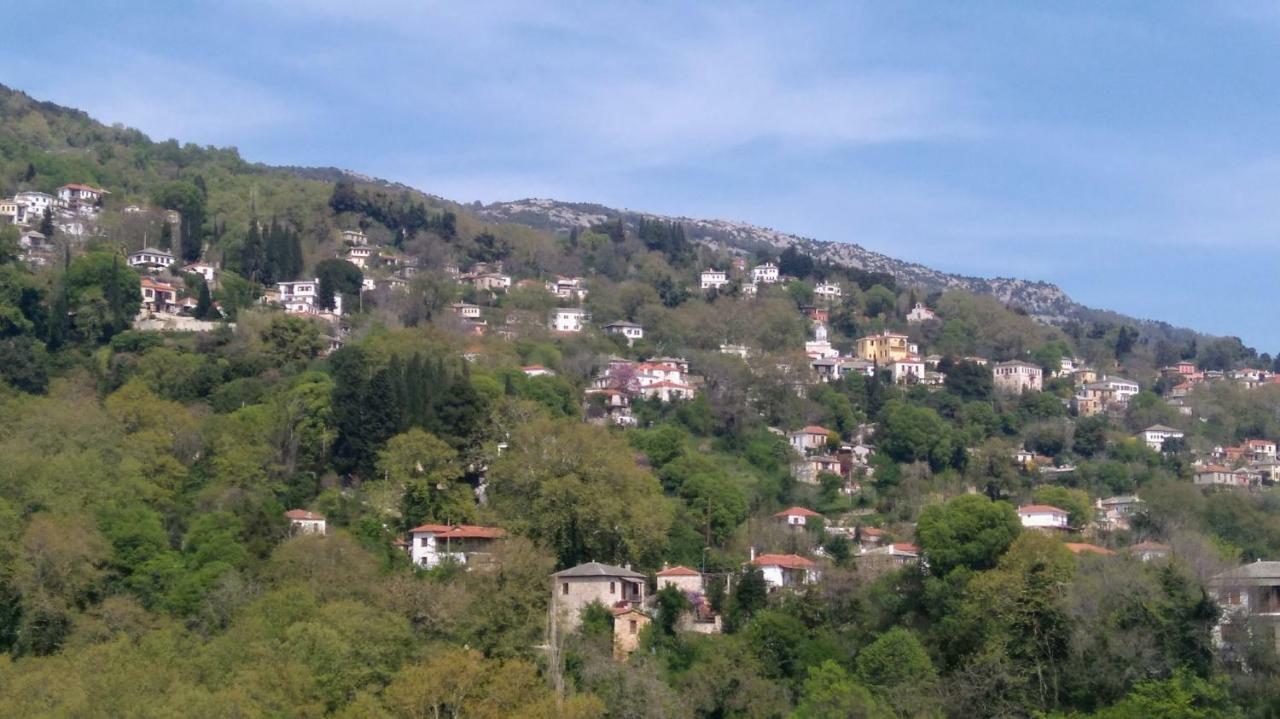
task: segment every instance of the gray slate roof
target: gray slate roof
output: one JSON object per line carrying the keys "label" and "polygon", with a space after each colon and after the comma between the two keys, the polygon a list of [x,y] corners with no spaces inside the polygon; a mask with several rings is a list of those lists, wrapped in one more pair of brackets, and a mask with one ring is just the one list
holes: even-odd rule
{"label": "gray slate roof", "polygon": [[635,579],[644,579],[645,575],[635,571],[616,566],[595,562],[588,562],[553,574],[554,577],[560,578],[583,577],[619,577]]}

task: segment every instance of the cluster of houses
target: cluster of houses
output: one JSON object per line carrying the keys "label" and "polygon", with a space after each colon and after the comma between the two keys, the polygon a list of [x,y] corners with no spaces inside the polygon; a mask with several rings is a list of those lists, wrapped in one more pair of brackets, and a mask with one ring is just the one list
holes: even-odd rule
{"label": "cluster of houses", "polygon": [[337,255],[362,270],[362,291],[373,291],[383,288],[391,290],[406,290],[409,282],[417,272],[419,264],[418,259],[388,248],[379,248],[371,245],[367,236],[362,230],[341,230],[342,240],[342,248]]}
{"label": "cluster of houses", "polygon": [[856,434],[855,442],[842,442],[839,434],[821,426],[811,425],[785,434],[789,444],[798,456],[791,464],[792,476],[799,482],[811,485],[820,485],[823,474],[839,476],[842,481],[842,493],[851,494],[860,491],[862,481],[872,476],[874,471],[869,461],[875,453],[875,448],[861,439],[869,428],[864,426]]}
{"label": "cluster of houses", "polygon": [[106,190],[78,183],[60,186],[54,195],[36,191],[21,191],[10,197],[0,199],[0,218],[20,228],[19,248],[22,260],[33,267],[48,266],[57,260],[57,251],[49,237],[38,229],[47,217],[58,232],[78,238],[86,233],[85,221],[97,217],[104,196],[109,194]]}
{"label": "cluster of houses", "polygon": [[634,426],[637,422],[631,411],[632,402],[638,398],[667,402],[694,398],[702,381],[700,377],[690,374],[688,360],[676,357],[658,357],[643,361],[634,361],[612,356],[585,392],[587,420],[621,426]]}

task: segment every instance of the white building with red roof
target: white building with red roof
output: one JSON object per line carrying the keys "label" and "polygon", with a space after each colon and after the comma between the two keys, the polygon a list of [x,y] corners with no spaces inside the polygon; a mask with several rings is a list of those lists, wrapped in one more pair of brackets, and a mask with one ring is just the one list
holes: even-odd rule
{"label": "white building with red roof", "polygon": [[528,377],[540,377],[547,376],[552,377],[556,376],[556,372],[542,365],[530,365],[522,367],[522,372]]}
{"label": "white building with red roof", "polygon": [[479,557],[487,557],[491,551],[493,542],[507,536],[502,528],[468,525],[424,524],[409,531],[410,557],[414,564],[426,568],[432,568],[448,560],[463,565],[473,564]]}
{"label": "white building with red roof", "polygon": [[65,205],[71,205],[79,203],[90,204],[97,203],[103,195],[110,194],[105,190],[87,185],[76,183],[71,183],[58,188],[57,195],[59,200]]}
{"label": "white building with red roof", "polygon": [[1066,531],[1070,529],[1068,520],[1069,514],[1064,510],[1050,505],[1036,504],[1028,504],[1018,508],[1017,512],[1024,528],[1035,529]]}
{"label": "white building with red roof", "polygon": [[825,449],[828,442],[828,438],[833,432],[821,426],[811,425],[796,431],[788,433],[787,438],[792,447],[802,453]]}
{"label": "white building with red roof", "polygon": [[803,507],[795,506],[776,513],[773,516],[777,522],[793,527],[805,527],[809,518],[819,518],[823,516],[820,513]]}
{"label": "white building with red roof", "polygon": [[175,286],[168,283],[159,281],[145,275],[140,281],[140,291],[143,307],[150,311],[158,311],[178,305],[178,292]]}
{"label": "white building with red roof", "polygon": [[286,511],[284,516],[290,523],[293,534],[315,534],[322,535],[326,534],[326,516],[308,510],[298,509]]}
{"label": "white building with red roof", "polygon": [[766,583],[772,590],[798,587],[818,581],[821,576],[821,569],[817,563],[809,559],[793,554],[762,554],[751,559],[750,565],[760,570]]}

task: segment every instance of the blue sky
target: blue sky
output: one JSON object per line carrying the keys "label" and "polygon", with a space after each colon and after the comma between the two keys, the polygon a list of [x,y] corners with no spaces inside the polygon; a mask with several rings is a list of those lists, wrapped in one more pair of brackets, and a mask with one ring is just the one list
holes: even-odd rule
{"label": "blue sky", "polygon": [[227,0],[215,3],[77,2],[30,41],[0,45],[0,82],[163,138],[239,147],[247,159],[279,164],[339,166],[399,181],[460,201],[553,197],[665,213],[744,220],[825,240],[846,241],[948,271],[1053,281],[1085,304],[1241,337],[1265,352],[1280,349],[1273,293],[1280,255],[1280,6],[1269,3],[658,3],[429,2],[425,0]]}

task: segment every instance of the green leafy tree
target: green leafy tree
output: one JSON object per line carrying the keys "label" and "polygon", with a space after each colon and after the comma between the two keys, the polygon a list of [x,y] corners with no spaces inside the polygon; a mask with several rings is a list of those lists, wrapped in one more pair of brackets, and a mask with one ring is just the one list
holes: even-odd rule
{"label": "green leafy tree", "polygon": [[842,667],[834,661],[828,660],[817,666],[810,667],[801,691],[801,699],[792,716],[796,719],[891,719],[896,716],[893,710],[875,698],[867,688],[861,685]]}
{"label": "green leafy tree", "polygon": [[602,429],[571,420],[538,419],[516,428],[511,434],[510,447],[493,465],[488,476],[491,503],[512,528],[547,545],[565,567],[589,560],[618,562],[631,561],[652,566],[656,563],[673,516],[668,500],[662,496],[660,484],[649,472],[636,466],[626,443]]}
{"label": "green leafy tree", "polygon": [[994,502],[981,495],[970,494],[955,498],[945,504],[926,507],[919,517],[917,529],[917,540],[923,553],[927,556],[931,571],[943,575],[961,567],[977,570],[990,569],[1021,532],[1021,522],[1012,506],[1004,502]]}

